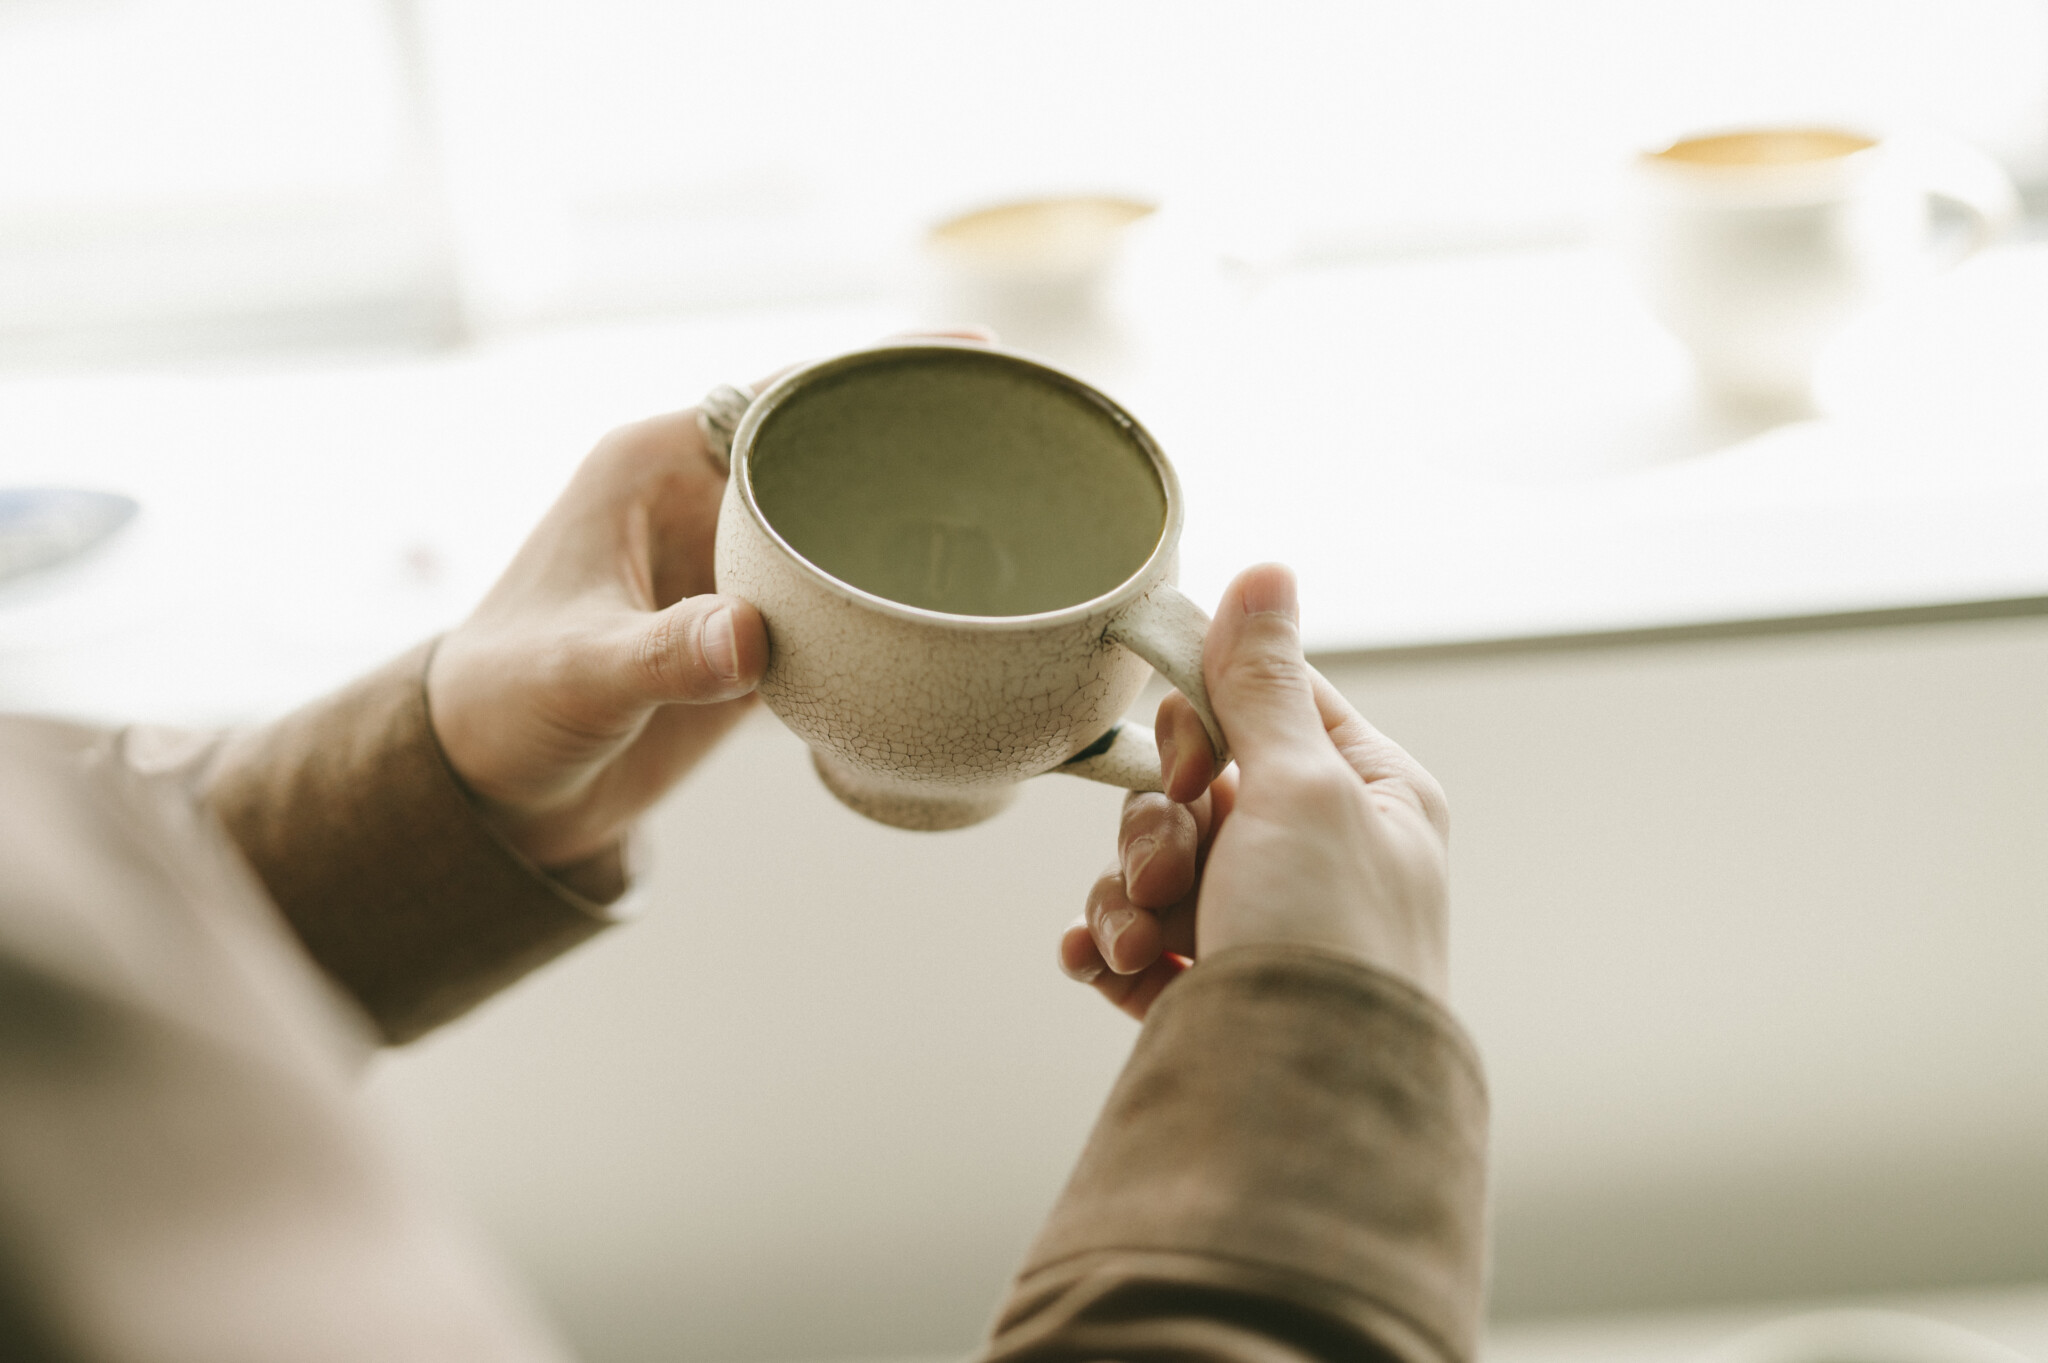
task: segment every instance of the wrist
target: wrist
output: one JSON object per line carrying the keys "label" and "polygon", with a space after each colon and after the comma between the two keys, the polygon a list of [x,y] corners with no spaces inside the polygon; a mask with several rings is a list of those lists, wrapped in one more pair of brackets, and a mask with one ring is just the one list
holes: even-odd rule
{"label": "wrist", "polygon": [[[594,827],[586,812],[569,801],[566,807],[538,809],[530,802],[510,798],[490,781],[492,757],[504,746],[502,734],[465,719],[484,708],[465,696],[460,631],[436,640],[423,676],[423,690],[429,727],[445,764],[477,816],[500,842],[538,870],[601,903],[622,893],[626,879],[620,850],[624,829],[619,826]],[[596,888],[613,887],[610,893],[586,893],[583,884]]]}
{"label": "wrist", "polygon": [[453,774],[468,803],[473,816],[510,855],[577,897],[598,906],[609,906],[624,896],[632,884],[627,828],[613,828],[595,834],[551,828],[548,820],[522,817],[514,811],[469,789],[458,772]]}
{"label": "wrist", "polygon": [[1203,959],[1232,949],[1262,947],[1301,949],[1352,960],[1398,979],[1440,1002],[1448,998],[1448,934],[1441,926],[1349,921],[1338,917],[1284,915],[1275,913],[1236,916],[1212,929],[1205,923],[1200,951]]}

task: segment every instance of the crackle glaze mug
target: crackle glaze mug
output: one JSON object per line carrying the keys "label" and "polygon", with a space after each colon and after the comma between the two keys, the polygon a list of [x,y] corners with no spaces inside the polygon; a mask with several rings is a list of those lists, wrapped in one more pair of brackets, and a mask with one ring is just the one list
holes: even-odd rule
{"label": "crackle glaze mug", "polygon": [[[1924,133],[1884,137],[1834,127],[1769,127],[1685,138],[1635,158],[1622,224],[1627,249],[1650,311],[1691,350],[1708,394],[1740,407],[1779,408],[1794,416],[1809,408],[1812,369],[1821,348],[1862,306],[1914,275],[1960,259],[2006,232],[2017,219],[2019,200],[2007,175],[1987,154],[1965,143]],[[1959,249],[1945,253],[1930,249],[1930,200],[1958,207],[1972,224]]]}
{"label": "crackle glaze mug", "polygon": [[1203,684],[1200,654],[1208,616],[1174,587],[1183,506],[1175,474],[1149,433],[1113,401],[1073,376],[1021,354],[965,343],[920,340],[847,353],[789,372],[748,403],[730,436],[730,475],[716,531],[716,587],[755,605],[765,622],[770,654],[759,692],[770,709],[810,745],[822,781],[845,804],[878,822],[919,830],[976,824],[1010,803],[1021,780],[1054,770],[1140,791],[1160,789],[1159,757],[1148,729],[1120,722],[1155,667],[1194,704],[1222,761],[1228,757]]}
{"label": "crackle glaze mug", "polygon": [[1069,195],[1016,200],[987,206],[935,223],[924,237],[925,315],[932,318],[982,318],[1014,346],[1059,360],[1095,358],[1114,348],[1117,324],[1110,298],[1129,237],[1157,208],[1150,202],[1114,195]]}

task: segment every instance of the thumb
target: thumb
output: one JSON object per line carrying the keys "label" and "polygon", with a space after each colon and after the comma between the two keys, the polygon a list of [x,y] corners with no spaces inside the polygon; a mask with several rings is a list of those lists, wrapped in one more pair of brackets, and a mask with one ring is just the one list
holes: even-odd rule
{"label": "thumb", "polygon": [[1262,753],[1309,744],[1329,744],[1315,700],[1311,674],[1301,649],[1295,579],[1290,569],[1278,564],[1262,564],[1241,572],[1226,591],[1204,642],[1204,678],[1218,719],[1239,762],[1256,766]]}
{"label": "thumb", "polygon": [[602,683],[618,702],[629,706],[711,703],[733,699],[754,690],[764,669],[768,650],[765,630],[759,613],[746,601],[712,594],[686,598],[659,612],[639,615],[615,636],[600,663],[607,674]]}

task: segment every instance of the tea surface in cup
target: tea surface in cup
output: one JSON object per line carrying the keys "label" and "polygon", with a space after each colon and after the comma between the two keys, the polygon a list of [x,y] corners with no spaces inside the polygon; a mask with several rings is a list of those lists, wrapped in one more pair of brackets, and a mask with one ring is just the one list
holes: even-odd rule
{"label": "tea surface in cup", "polygon": [[1866,150],[1876,145],[1875,139],[1849,132],[1826,128],[1780,128],[1724,133],[1684,139],[1649,155],[1653,159],[1677,163],[1731,168],[1794,165],[1828,160]]}
{"label": "tea surface in cup", "polygon": [[965,349],[951,353],[926,352],[846,370],[797,392],[769,412],[754,441],[749,473],[760,514],[793,551],[833,578],[888,601],[960,616],[1005,617],[1056,611],[1109,594],[1144,567],[1165,532],[1168,502],[1151,458],[1118,417],[1076,389],[987,354]]}
{"label": "tea surface in cup", "polygon": [[927,241],[929,249],[962,266],[1001,273],[1027,273],[1038,276],[1080,273],[1101,267],[1116,250],[1127,228],[1154,212],[1154,205],[1136,200],[1102,196],[1026,200],[997,205],[954,217],[931,228]]}

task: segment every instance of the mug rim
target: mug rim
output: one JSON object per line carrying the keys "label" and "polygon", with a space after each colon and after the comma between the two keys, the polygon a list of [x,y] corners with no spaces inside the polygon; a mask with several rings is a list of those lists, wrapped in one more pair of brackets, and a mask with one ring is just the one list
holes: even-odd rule
{"label": "mug rim", "polygon": [[[1176,548],[1183,517],[1182,497],[1177,476],[1153,435],[1121,405],[1084,380],[1040,358],[1005,347],[961,339],[923,338],[878,343],[803,364],[779,376],[754,398],[735,429],[730,447],[730,475],[750,520],[805,574],[829,591],[861,606],[913,622],[1023,631],[1074,622],[1118,607],[1142,595],[1160,574]],[[963,353],[987,357],[1034,372],[1073,391],[1103,411],[1148,456],[1165,499],[1165,515],[1157,540],[1140,567],[1105,593],[1056,610],[1022,615],[975,615],[940,611],[899,602],[859,588],[820,568],[792,545],[759,509],[751,479],[751,458],[756,434],[769,415],[804,385],[826,375],[892,358]]]}
{"label": "mug rim", "polygon": [[[1886,131],[1850,122],[1815,121],[1802,123],[1744,124],[1700,129],[1671,138],[1660,145],[1637,151],[1634,161],[1640,171],[1668,189],[1710,198],[1755,197],[1767,200],[1804,197],[1817,191],[1850,192],[1850,187],[1865,177],[1866,168],[1882,161],[1895,138]],[[1770,163],[1710,163],[1671,158],[1668,154],[1679,146],[1725,138],[1774,134],[1826,134],[1856,139],[1864,144],[1847,151],[1805,160]]]}
{"label": "mug rim", "polygon": [[[1816,121],[1803,123],[1745,123],[1704,128],[1669,138],[1658,146],[1641,150],[1640,158],[1672,169],[1705,174],[1744,174],[1790,170],[1828,165],[1840,165],[1880,149],[1889,139],[1884,131],[1849,122]],[[1669,155],[1680,146],[1748,137],[1765,137],[1787,135],[1817,135],[1847,138],[1863,144],[1852,149],[1794,161],[1746,163],[1697,161],[1673,158]]]}

